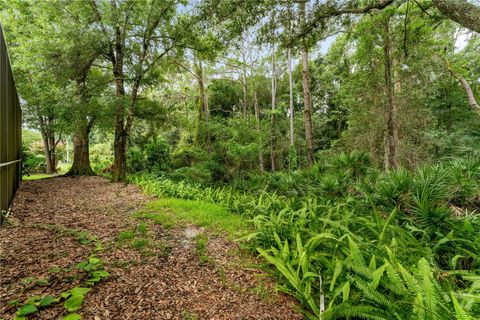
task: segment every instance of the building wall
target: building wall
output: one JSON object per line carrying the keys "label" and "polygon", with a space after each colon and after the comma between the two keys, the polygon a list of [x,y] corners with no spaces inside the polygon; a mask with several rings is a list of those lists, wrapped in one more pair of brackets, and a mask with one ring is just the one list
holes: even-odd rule
{"label": "building wall", "polygon": [[0,223],[2,222],[4,214],[8,211],[16,191],[18,189],[21,178],[21,162],[17,162],[21,157],[21,111],[18,97],[14,81],[3,31],[0,24]]}

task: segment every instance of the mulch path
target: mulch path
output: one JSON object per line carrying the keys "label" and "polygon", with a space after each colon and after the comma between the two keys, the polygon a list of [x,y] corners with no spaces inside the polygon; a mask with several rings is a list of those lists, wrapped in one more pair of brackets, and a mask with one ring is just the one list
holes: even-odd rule
{"label": "mulch path", "polygon": [[[275,292],[273,282],[257,268],[251,266],[256,260],[241,253],[238,245],[223,238],[210,235],[206,251],[209,258],[208,263],[201,263],[193,240],[188,234],[203,231],[195,226],[177,227],[167,230],[149,221],[136,219],[133,213],[143,208],[150,199],[133,185],[113,184],[100,177],[70,178],[57,177],[50,179],[23,182],[17,195],[7,224],[0,228],[0,318],[12,319],[17,308],[7,305],[10,301],[18,299],[21,303],[32,296],[58,295],[63,292],[81,284],[84,279],[75,273],[74,265],[89,258],[95,251],[95,245],[101,243],[104,249],[95,254],[103,260],[110,277],[94,286],[87,295],[79,313],[86,319],[102,320],[108,319],[302,319],[293,300],[286,296]],[[60,319],[66,314],[61,303],[41,310],[29,319]],[[132,240],[119,241],[119,234],[123,231],[132,230],[138,235],[138,226],[142,221],[144,226],[141,237],[147,241],[138,246],[132,245]]]}

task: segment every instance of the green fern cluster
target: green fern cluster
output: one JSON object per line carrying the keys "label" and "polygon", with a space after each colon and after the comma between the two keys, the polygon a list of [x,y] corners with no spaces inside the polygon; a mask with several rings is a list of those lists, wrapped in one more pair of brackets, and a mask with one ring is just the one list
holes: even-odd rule
{"label": "green fern cluster", "polygon": [[179,183],[149,175],[138,175],[131,178],[149,194],[209,201],[221,204],[233,213],[251,217],[256,229],[247,239],[277,270],[282,289],[297,298],[304,307],[306,316],[311,319],[480,319],[480,285],[478,273],[480,269],[480,220],[475,212],[480,206],[480,159],[474,157],[450,160],[411,171],[400,169],[382,174],[372,167],[368,157],[361,153],[339,154],[306,170],[289,173],[267,174],[261,177],[251,176],[228,186],[208,187],[183,182]]}

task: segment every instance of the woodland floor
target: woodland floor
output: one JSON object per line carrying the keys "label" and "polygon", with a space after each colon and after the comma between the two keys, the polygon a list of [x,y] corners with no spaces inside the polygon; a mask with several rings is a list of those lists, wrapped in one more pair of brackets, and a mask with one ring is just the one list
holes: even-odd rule
{"label": "woodland floor", "polygon": [[[100,177],[78,178],[57,177],[50,179],[23,182],[17,195],[7,224],[0,229],[0,318],[12,319],[16,308],[7,304],[17,299],[20,303],[32,296],[57,295],[80,284],[84,279],[73,266],[94,254],[102,259],[110,276],[92,288],[78,312],[87,319],[301,319],[291,298],[275,293],[273,283],[256,266],[257,262],[239,248],[237,244],[193,225],[169,228],[138,217],[135,213],[142,209],[151,200],[133,185],[113,184]],[[42,310],[28,319],[60,319],[65,313],[62,302]],[[198,234],[203,234],[207,239],[205,252],[199,257]],[[94,253],[100,244],[104,249]]]}

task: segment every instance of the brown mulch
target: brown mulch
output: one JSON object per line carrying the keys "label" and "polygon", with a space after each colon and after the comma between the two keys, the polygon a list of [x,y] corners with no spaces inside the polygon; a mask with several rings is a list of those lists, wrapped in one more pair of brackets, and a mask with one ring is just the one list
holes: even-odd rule
{"label": "brown mulch", "polygon": [[[273,283],[264,273],[249,265],[255,260],[243,254],[236,244],[220,237],[209,236],[207,251],[210,260],[206,263],[200,263],[193,239],[189,235],[190,231],[205,232],[195,226],[177,227],[167,230],[147,220],[141,220],[133,217],[133,213],[141,209],[150,199],[133,185],[113,184],[99,177],[72,178],[59,177],[51,179],[23,182],[14,202],[13,208],[7,224],[0,228],[0,318],[12,319],[16,308],[7,304],[17,299],[21,302],[32,296],[57,295],[82,283],[83,279],[73,267],[93,254],[97,243],[101,242],[105,250],[97,252],[97,256],[103,260],[110,277],[94,286],[87,295],[79,313],[86,319],[191,319],[302,319],[293,300],[286,296],[275,292]],[[118,241],[121,231],[135,230],[142,221],[149,230],[140,237],[147,239],[146,245],[138,247],[131,245],[132,240]],[[44,309],[28,319],[60,319],[65,313],[61,303]],[[82,241],[81,235],[86,235],[99,241]]]}

